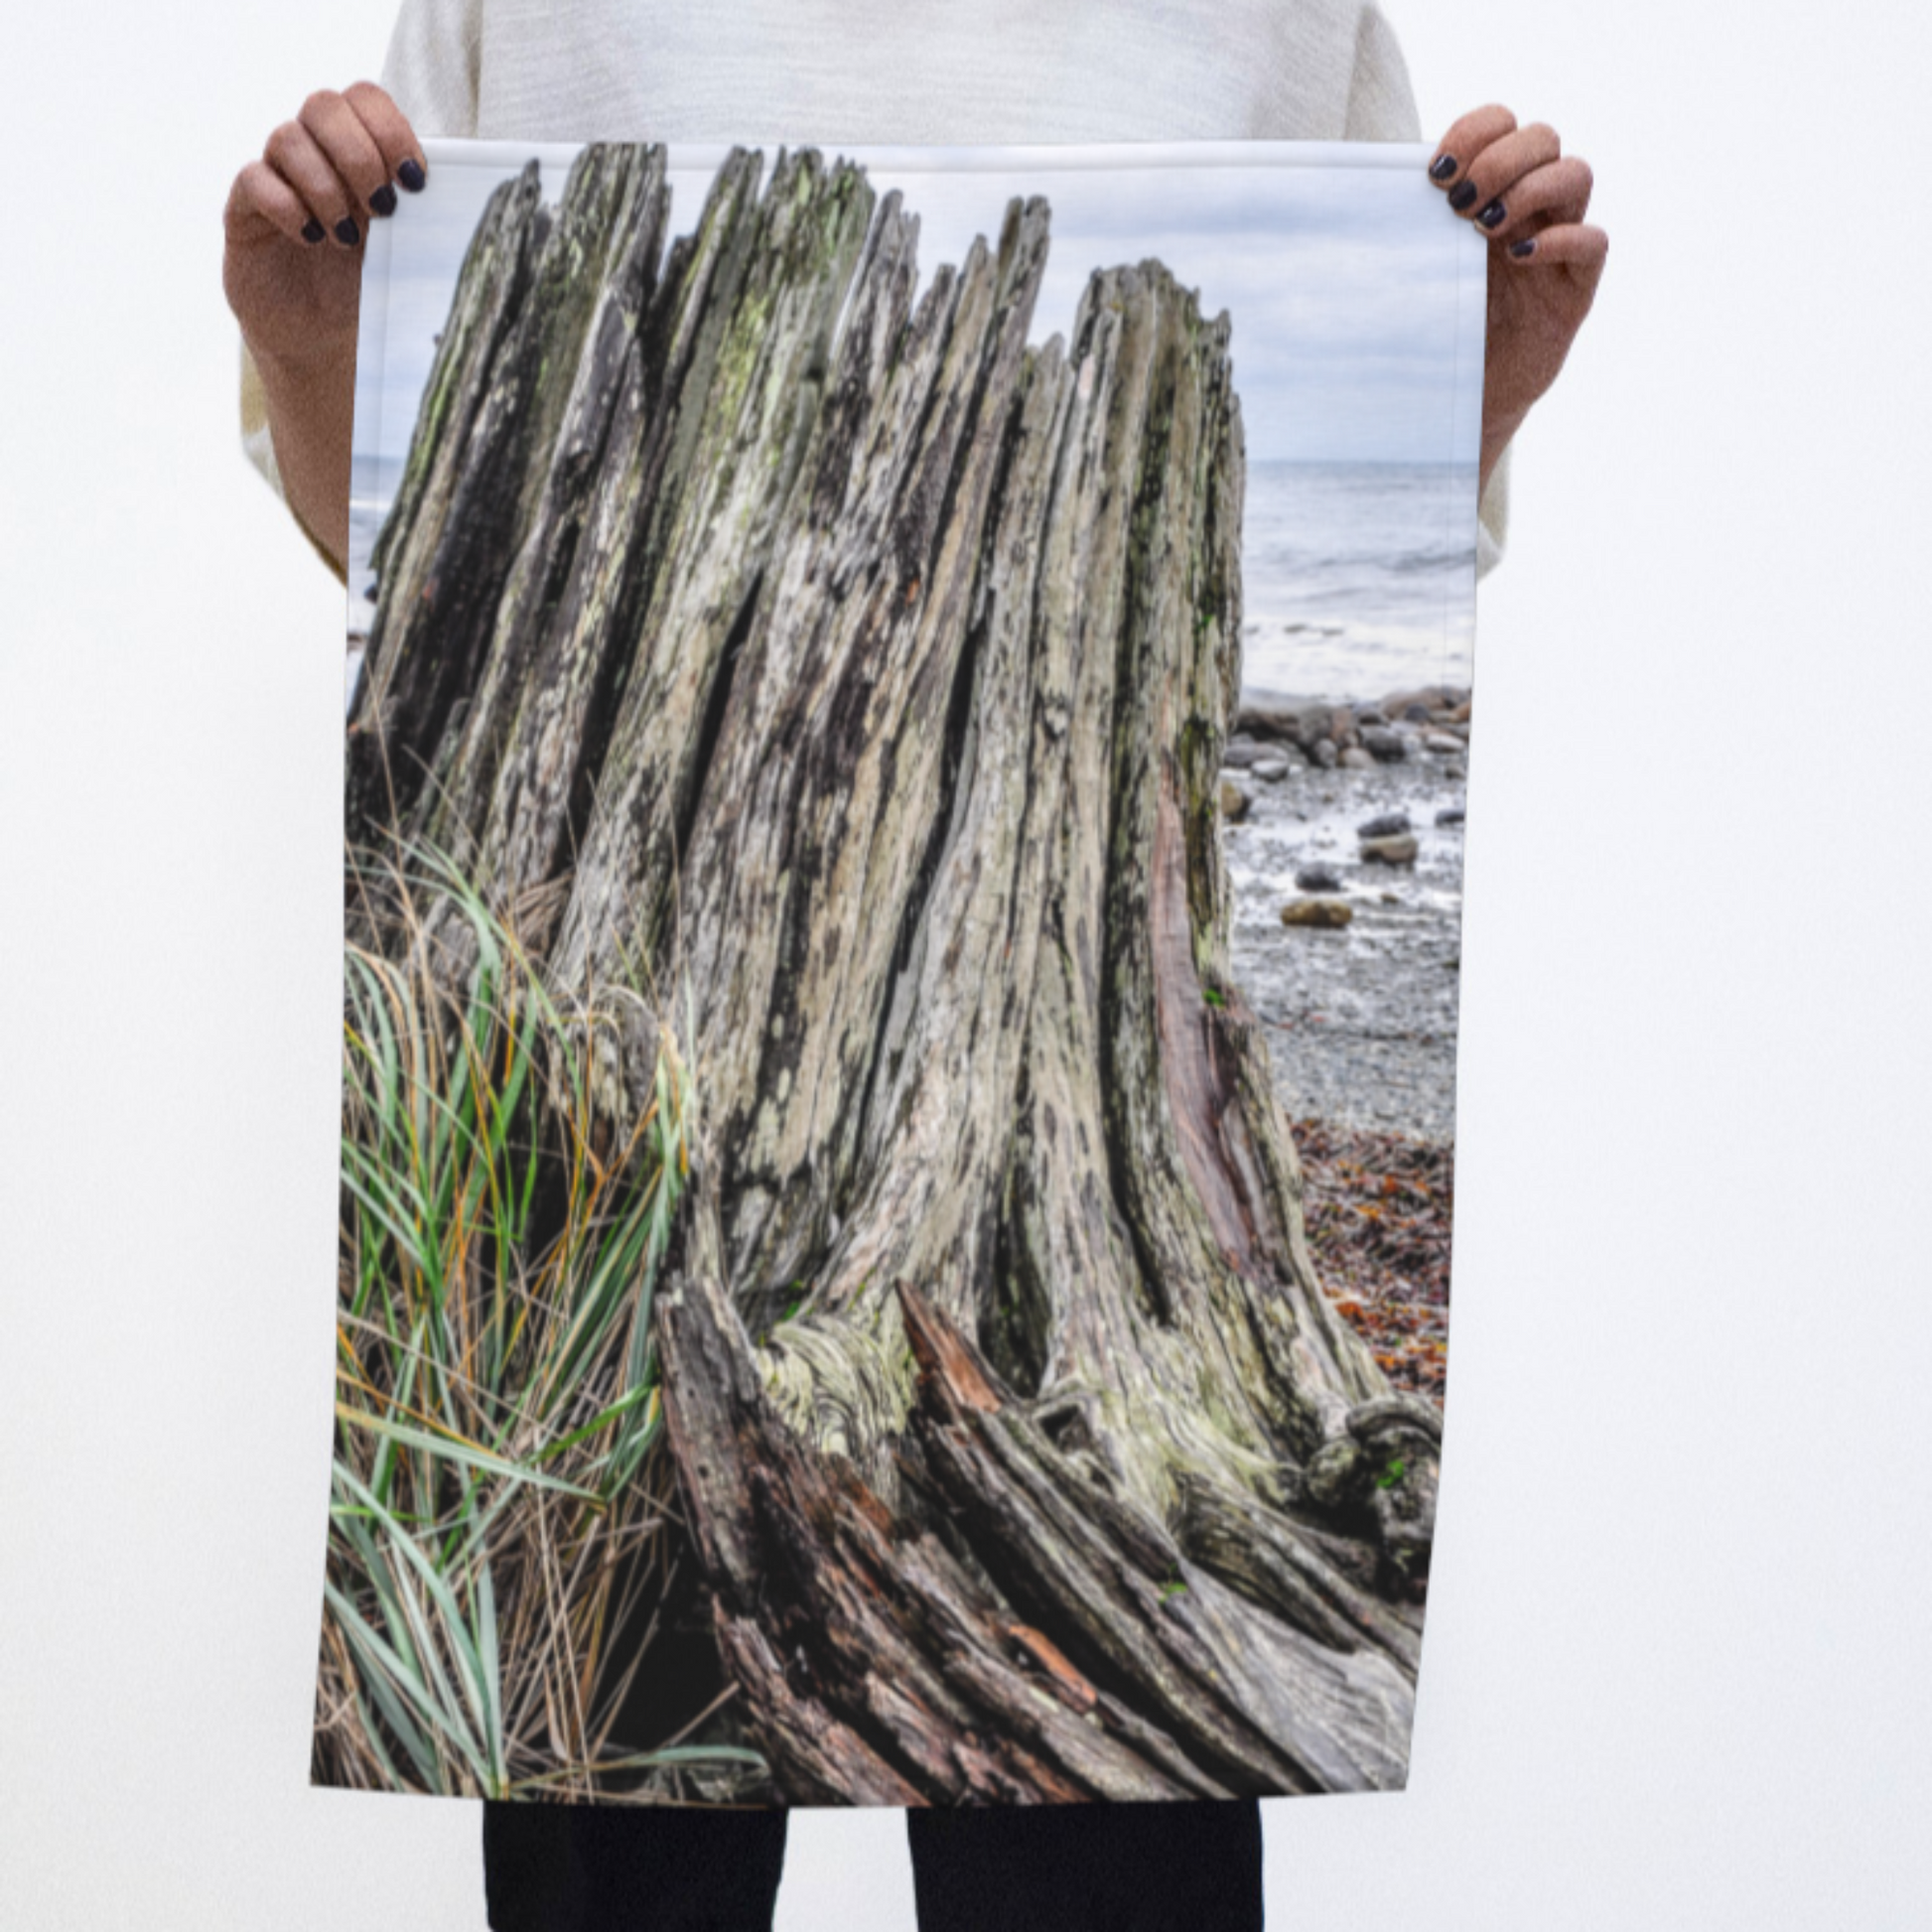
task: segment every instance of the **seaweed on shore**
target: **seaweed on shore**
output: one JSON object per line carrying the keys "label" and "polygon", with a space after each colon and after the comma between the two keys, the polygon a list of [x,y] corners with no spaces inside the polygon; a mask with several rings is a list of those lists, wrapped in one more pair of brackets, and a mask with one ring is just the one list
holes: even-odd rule
{"label": "seaweed on shore", "polygon": [[1294,1122],[1293,1135],[1305,1172],[1307,1230],[1320,1282],[1339,1312],[1374,1350],[1378,1364],[1396,1388],[1424,1396],[1442,1407],[1446,1388],[1454,1160],[1453,1144],[1431,1143],[1392,1133],[1347,1129],[1310,1118]]}

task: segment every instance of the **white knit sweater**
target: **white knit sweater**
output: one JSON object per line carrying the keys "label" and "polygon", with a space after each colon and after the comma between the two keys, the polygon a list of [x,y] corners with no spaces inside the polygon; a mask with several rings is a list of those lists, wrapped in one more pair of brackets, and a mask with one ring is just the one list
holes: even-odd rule
{"label": "white knit sweater", "polygon": [[[1408,74],[1395,35],[1371,0],[403,0],[381,78],[421,136],[555,140],[950,144],[1253,138],[1411,141],[1423,138]],[[1497,560],[1506,532],[1507,452],[1481,496],[1478,571]],[[276,480],[259,385],[244,358],[243,432],[251,457]]]}

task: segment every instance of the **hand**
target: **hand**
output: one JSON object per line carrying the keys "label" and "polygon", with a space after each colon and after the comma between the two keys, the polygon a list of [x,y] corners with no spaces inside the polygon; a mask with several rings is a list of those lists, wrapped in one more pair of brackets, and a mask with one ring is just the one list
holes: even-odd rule
{"label": "hand", "polygon": [[426,164],[409,123],[386,93],[371,82],[357,82],[343,92],[312,93],[296,117],[273,130],[260,157],[242,169],[232,184],[224,214],[224,292],[256,356],[309,360],[345,338],[352,344],[356,321],[362,243],[369,219],[389,216],[398,206],[393,182],[414,193],[426,182]]}
{"label": "hand", "polygon": [[1477,224],[1490,238],[1481,463],[1482,483],[1534,403],[1551,387],[1591,305],[1606,257],[1608,238],[1603,229],[1584,222],[1593,183],[1589,166],[1577,156],[1564,157],[1556,131],[1542,122],[1519,128],[1510,109],[1491,104],[1458,118],[1442,138],[1428,172],[1458,215]]}
{"label": "hand", "polygon": [[311,95],[297,116],[270,134],[261,158],[244,166],[232,184],[224,212],[223,288],[262,377],[277,463],[290,506],[341,564],[345,557],[354,361],[363,243],[369,222],[395,213],[397,185],[411,194],[425,187],[428,167],[410,124],[385,91],[367,81]]}

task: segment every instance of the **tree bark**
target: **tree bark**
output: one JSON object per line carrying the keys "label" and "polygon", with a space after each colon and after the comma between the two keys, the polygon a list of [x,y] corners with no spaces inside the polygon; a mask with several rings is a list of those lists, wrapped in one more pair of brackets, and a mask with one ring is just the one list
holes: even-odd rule
{"label": "tree bark", "polygon": [[690,233],[670,245],[661,150],[590,149],[549,214],[529,173],[494,198],[467,260],[379,562],[378,615],[349,740],[350,839],[421,838],[451,852],[572,989],[623,987],[637,1014],[603,1099],[617,1114],[648,1104],[661,1013],[687,1034],[708,1129],[660,1320],[667,1426],[737,1701],[786,1802],[1027,1802],[1390,1788],[1404,1782],[1440,1438],[1436,1411],[1398,1396],[1319,1291],[1304,1234],[1300,1173],[1271,1087],[1263,1037],[1230,975],[1216,773],[1239,683],[1242,438],[1226,316],[1210,321],[1158,261],[1095,273],[1067,343],[1028,340],[1050,235],[1044,201],[1014,202],[996,236],[916,290],[917,217],[849,165],[734,153]]}

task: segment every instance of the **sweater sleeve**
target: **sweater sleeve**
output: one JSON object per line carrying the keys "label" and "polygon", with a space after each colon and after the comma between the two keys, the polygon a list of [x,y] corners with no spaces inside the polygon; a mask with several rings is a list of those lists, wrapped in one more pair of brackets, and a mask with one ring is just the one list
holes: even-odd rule
{"label": "sweater sleeve", "polygon": [[478,127],[483,50],[483,0],[403,0],[382,70],[382,83],[421,138],[473,138]]}
{"label": "sweater sleeve", "polygon": [[[1355,140],[1415,141],[1424,138],[1407,67],[1393,31],[1374,0],[1368,0],[1359,17],[1344,138]],[[1483,490],[1478,507],[1477,576],[1484,576],[1501,558],[1507,537],[1510,448],[1504,448]]]}
{"label": "sweater sleeve", "polygon": [[[471,136],[477,127],[482,42],[482,0],[403,0],[380,78],[420,138]],[[245,343],[240,347],[240,425],[243,454],[272,488],[285,497],[275,456],[262,381]],[[338,576],[344,574],[305,525],[304,532]]]}
{"label": "sweater sleeve", "polygon": [[1393,31],[1379,7],[1371,1],[1362,7],[1357,24],[1353,66],[1343,137],[1350,140],[1420,141],[1420,120],[1407,66]]}

